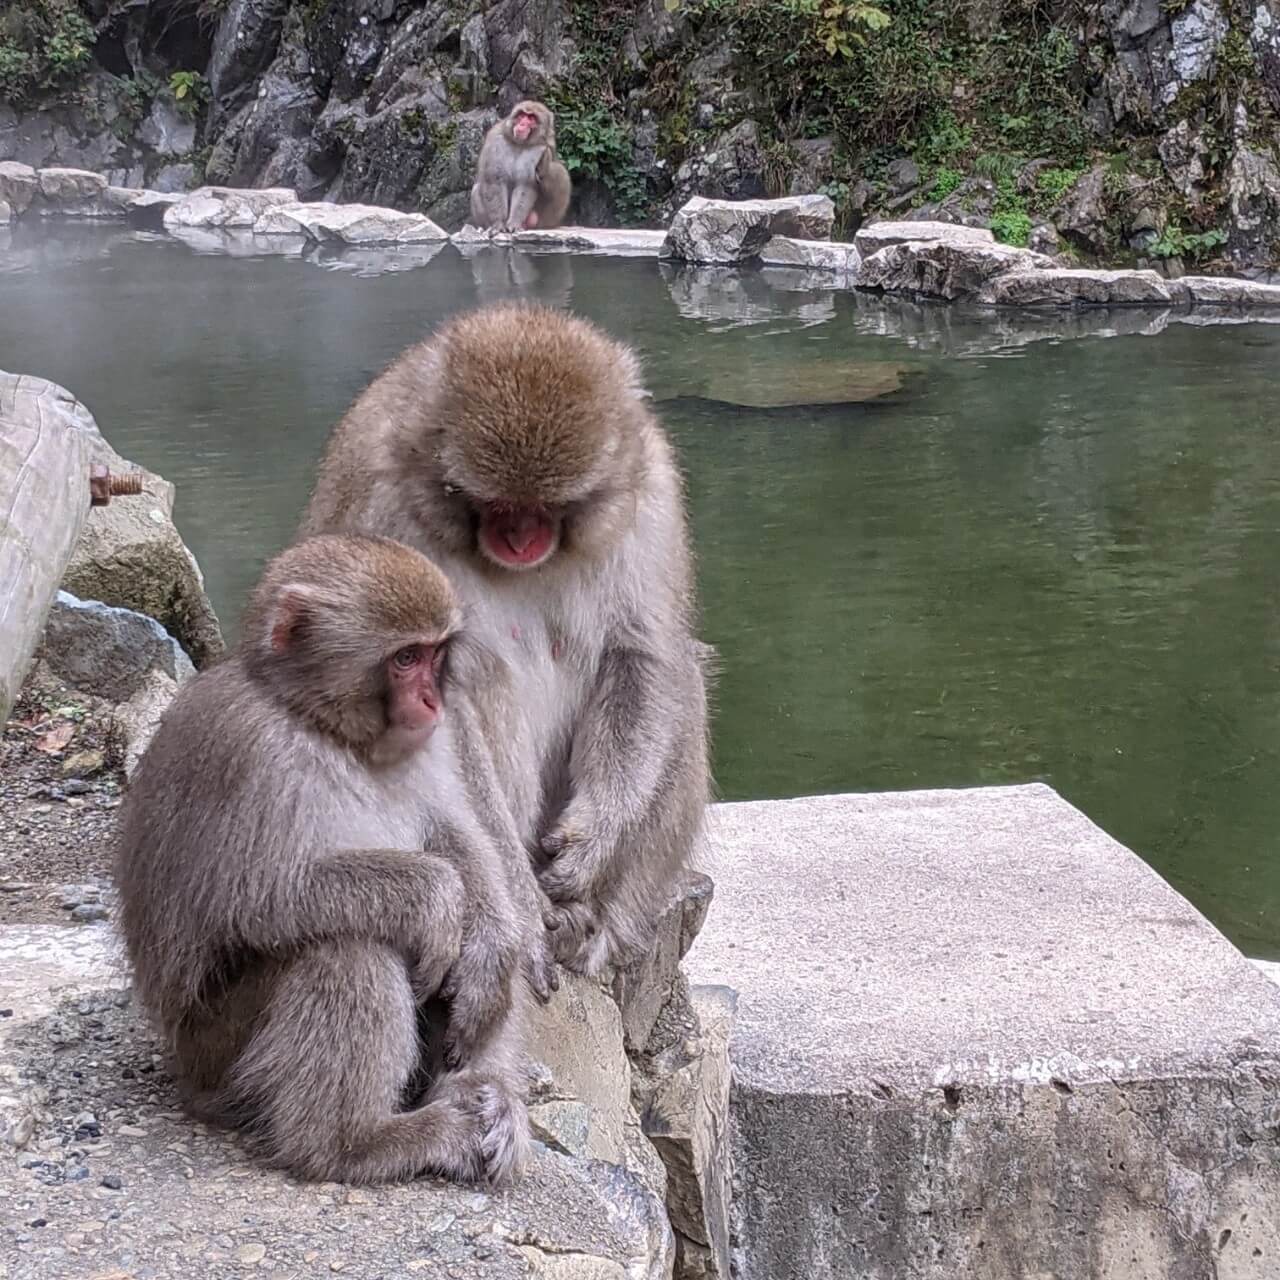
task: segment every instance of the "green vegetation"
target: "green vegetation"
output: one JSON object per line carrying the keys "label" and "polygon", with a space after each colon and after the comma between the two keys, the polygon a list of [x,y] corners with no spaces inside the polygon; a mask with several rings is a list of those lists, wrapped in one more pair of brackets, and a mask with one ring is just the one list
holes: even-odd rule
{"label": "green vegetation", "polygon": [[1054,167],[1041,170],[1036,178],[1035,191],[1042,207],[1047,209],[1058,203],[1065,194],[1078,180],[1085,170],[1081,167],[1065,168]]}
{"label": "green vegetation", "polygon": [[933,184],[928,195],[928,199],[933,202],[941,201],[954,192],[962,183],[964,179],[963,173],[956,169],[942,166],[935,172]]}
{"label": "green vegetation", "polygon": [[18,105],[29,102],[38,92],[62,88],[89,66],[96,37],[93,26],[75,0],[19,0],[0,7],[0,101]]}
{"label": "green vegetation", "polygon": [[641,221],[648,211],[649,199],[643,176],[635,169],[630,134],[626,127],[604,105],[586,106],[573,102],[560,102],[555,106],[557,150],[575,183],[584,178],[602,181],[614,198],[622,223]]}
{"label": "green vegetation", "polygon": [[1194,262],[1200,262],[1212,256],[1214,250],[1226,243],[1228,236],[1226,230],[1215,228],[1201,232],[1191,232],[1174,224],[1169,224],[1147,251],[1153,256],[1164,258],[1178,257]]}
{"label": "green vegetation", "polygon": [[199,71],[179,70],[172,73],[169,78],[169,85],[181,113],[189,117],[195,117],[210,97],[210,88],[206,79]]}

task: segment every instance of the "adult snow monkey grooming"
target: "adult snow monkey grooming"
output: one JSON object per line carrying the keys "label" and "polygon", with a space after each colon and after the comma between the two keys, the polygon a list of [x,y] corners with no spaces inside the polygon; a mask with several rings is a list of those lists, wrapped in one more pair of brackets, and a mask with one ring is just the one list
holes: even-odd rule
{"label": "adult snow monkey grooming", "polygon": [[708,791],[705,649],[693,637],[694,586],[681,483],[667,436],[648,406],[635,354],[583,320],[543,307],[503,304],[462,316],[400,355],[357,399],[331,436],[302,528],[306,534],[347,529],[383,534],[416,547],[441,566],[463,602],[469,635],[487,651],[492,673],[483,698],[488,741],[517,828],[528,844],[539,897],[530,878],[528,909],[550,923],[557,957],[574,972],[593,973],[644,948],[701,831]]}

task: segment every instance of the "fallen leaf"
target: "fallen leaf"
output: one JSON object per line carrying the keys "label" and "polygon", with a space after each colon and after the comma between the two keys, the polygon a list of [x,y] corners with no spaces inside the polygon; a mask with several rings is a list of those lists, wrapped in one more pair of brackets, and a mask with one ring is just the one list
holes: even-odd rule
{"label": "fallen leaf", "polygon": [[37,738],[34,744],[37,751],[47,754],[54,754],[63,750],[71,740],[75,733],[77,727],[71,723],[63,723]]}

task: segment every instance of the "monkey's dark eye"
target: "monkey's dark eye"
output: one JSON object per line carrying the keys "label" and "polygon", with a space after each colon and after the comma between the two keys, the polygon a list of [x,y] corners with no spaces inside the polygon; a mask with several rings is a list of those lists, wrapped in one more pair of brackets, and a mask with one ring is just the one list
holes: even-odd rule
{"label": "monkey's dark eye", "polygon": [[393,664],[398,670],[407,671],[419,664],[422,658],[422,647],[414,644],[403,648],[395,653],[393,657]]}

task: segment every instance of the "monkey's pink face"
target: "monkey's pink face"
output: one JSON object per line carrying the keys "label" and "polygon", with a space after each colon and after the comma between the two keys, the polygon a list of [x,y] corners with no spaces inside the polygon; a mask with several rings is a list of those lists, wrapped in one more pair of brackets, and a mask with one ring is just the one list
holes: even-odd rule
{"label": "monkey's pink face", "polygon": [[387,712],[389,727],[406,750],[426,742],[443,711],[442,675],[446,649],[445,644],[414,643],[399,649],[386,662],[388,681],[388,701]]}
{"label": "monkey's pink face", "polygon": [[516,115],[512,125],[512,131],[517,141],[522,142],[527,141],[538,125],[537,115],[527,112],[522,112]]}
{"label": "monkey's pink face", "polygon": [[481,551],[491,560],[502,567],[518,571],[536,568],[550,559],[559,546],[561,521],[558,515],[543,507],[526,507],[489,504],[480,508],[478,538]]}

